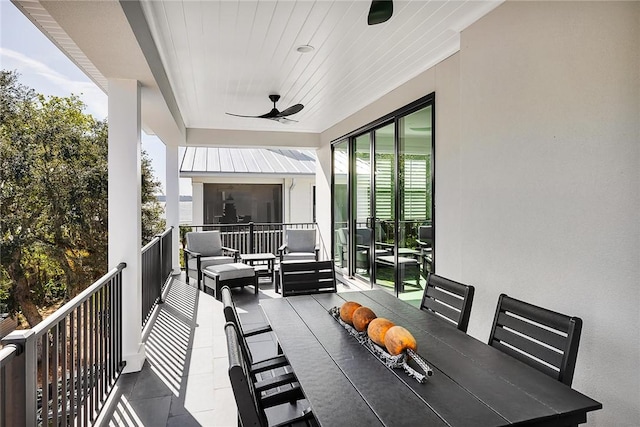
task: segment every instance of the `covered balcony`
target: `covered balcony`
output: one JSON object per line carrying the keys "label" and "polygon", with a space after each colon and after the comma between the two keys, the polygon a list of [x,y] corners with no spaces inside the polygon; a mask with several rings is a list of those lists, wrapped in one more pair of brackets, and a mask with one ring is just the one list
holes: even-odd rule
{"label": "covered balcony", "polygon": [[[179,204],[179,147],[291,147],[316,150],[317,227],[322,257],[349,264],[357,259],[336,253],[336,231],[343,227],[355,237],[356,219],[336,227],[336,150],[344,148],[346,170],[356,170],[354,145],[360,130],[370,131],[374,146],[377,130],[399,120],[392,114],[427,96],[433,109],[433,122],[419,128],[432,139],[433,269],[439,274],[477,287],[467,333],[486,343],[498,297],[502,293],[583,318],[584,327],[573,387],[603,403],[603,410],[589,414],[588,426],[634,426],[640,418],[640,342],[639,329],[640,223],[640,143],[640,4],[635,2],[396,2],[392,19],[371,27],[365,22],[370,2],[47,1],[13,0],[15,5],[109,95],[109,273],[54,319],[2,343],[3,384],[23,384],[21,388],[3,388],[1,414],[34,426],[46,416],[88,425],[98,421],[108,425],[236,425],[234,403],[226,377],[219,302],[186,284],[180,269]],[[166,145],[167,224],[173,231],[163,236],[165,254],[148,272],[140,247],[140,135],[142,130],[158,136]],[[278,297],[265,282],[256,301],[250,292],[236,292],[246,323],[260,323],[259,298]],[[38,391],[36,360],[48,343],[54,349],[43,369],[66,388],[59,393],[52,387]],[[281,117],[249,118],[225,114],[260,116],[274,107],[267,96],[280,94],[276,108],[281,112],[300,103],[305,107],[287,118],[298,121],[283,125]],[[350,287],[362,286],[347,267],[343,279]],[[393,148],[384,154],[398,162],[405,154]],[[150,294],[143,282],[153,274],[157,277]],[[47,412],[37,409],[57,395]],[[385,135],[400,140],[400,127]],[[400,221],[402,208],[388,210]],[[68,356],[59,349],[72,341]],[[253,343],[268,350],[274,342]]]}

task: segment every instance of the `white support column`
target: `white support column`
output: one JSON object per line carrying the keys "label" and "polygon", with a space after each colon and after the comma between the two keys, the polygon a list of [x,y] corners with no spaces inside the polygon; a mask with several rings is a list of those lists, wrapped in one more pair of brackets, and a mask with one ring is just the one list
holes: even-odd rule
{"label": "white support column", "polygon": [[166,219],[166,223],[167,227],[173,227],[172,242],[172,266],[173,274],[180,274],[179,245],[180,232],[179,227],[179,149],[177,145],[169,145],[165,144],[166,156],[166,203],[165,207]]}
{"label": "white support column", "polygon": [[293,178],[285,178],[283,185],[283,193],[284,209],[283,222],[288,223],[292,222],[291,217],[292,204],[291,197],[291,192],[293,184]]}
{"label": "white support column", "polygon": [[202,225],[204,221],[204,198],[203,183],[199,182],[192,182],[192,224],[198,225]]}
{"label": "white support column", "polygon": [[125,372],[135,372],[141,370],[145,357],[145,348],[141,338],[142,309],[141,264],[141,102],[139,83],[135,80],[112,79],[108,80],[108,106],[109,128],[108,170],[109,182],[108,200],[109,216],[109,266],[113,267],[122,261],[128,265],[123,271],[122,306],[123,357],[126,362]]}

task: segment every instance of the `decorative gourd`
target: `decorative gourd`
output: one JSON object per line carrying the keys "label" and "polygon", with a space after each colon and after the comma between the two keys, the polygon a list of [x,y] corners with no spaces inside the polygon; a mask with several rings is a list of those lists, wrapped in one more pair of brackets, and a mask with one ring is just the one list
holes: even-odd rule
{"label": "decorative gourd", "polygon": [[372,320],[369,324],[367,329],[367,333],[370,339],[377,344],[383,347],[385,346],[385,336],[388,330],[394,326],[394,323],[389,320],[385,318],[377,318]]}
{"label": "decorative gourd", "polygon": [[362,306],[360,304],[353,301],[347,301],[341,306],[340,311],[340,318],[346,323],[353,325],[353,314],[355,310]]}
{"label": "decorative gourd", "polygon": [[417,350],[417,343],[415,339],[407,329],[401,326],[393,326],[387,330],[384,339],[384,343],[388,353],[394,356],[399,354],[408,349],[415,351]]}
{"label": "decorative gourd", "polygon": [[364,331],[368,328],[369,323],[377,317],[375,313],[371,309],[367,307],[362,306],[358,308],[353,312],[353,324],[354,328],[360,332]]}

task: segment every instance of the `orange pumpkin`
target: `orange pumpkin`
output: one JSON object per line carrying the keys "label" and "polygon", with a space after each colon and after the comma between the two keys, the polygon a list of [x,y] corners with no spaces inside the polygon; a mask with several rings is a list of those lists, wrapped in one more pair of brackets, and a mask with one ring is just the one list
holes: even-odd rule
{"label": "orange pumpkin", "polygon": [[370,339],[377,344],[383,347],[385,346],[385,336],[388,330],[394,326],[394,323],[389,320],[385,318],[377,318],[372,320],[369,324],[367,329],[367,333]]}
{"label": "orange pumpkin", "polygon": [[353,325],[355,329],[361,332],[366,330],[370,322],[377,317],[375,313],[368,307],[361,306],[354,311],[353,316]]}
{"label": "orange pumpkin", "polygon": [[410,332],[405,328],[401,326],[394,326],[388,329],[384,338],[384,343],[387,350],[391,355],[397,355],[408,349],[415,351],[417,350],[417,342]]}
{"label": "orange pumpkin", "polygon": [[346,323],[353,325],[353,314],[355,310],[362,306],[360,304],[353,301],[347,301],[341,306],[340,311],[340,318]]}

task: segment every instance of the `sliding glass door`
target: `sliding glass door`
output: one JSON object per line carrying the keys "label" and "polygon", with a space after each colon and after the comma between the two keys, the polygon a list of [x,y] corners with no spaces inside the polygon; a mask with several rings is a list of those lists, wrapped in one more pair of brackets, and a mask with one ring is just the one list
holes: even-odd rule
{"label": "sliding glass door", "polygon": [[333,145],[334,176],[333,181],[334,207],[334,257],[336,264],[345,274],[359,278],[373,287],[384,289],[418,305],[426,282],[426,274],[434,270],[435,226],[433,219],[433,146],[433,119],[434,115],[433,96],[428,96],[350,135]]}

